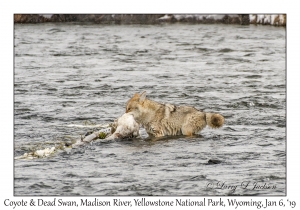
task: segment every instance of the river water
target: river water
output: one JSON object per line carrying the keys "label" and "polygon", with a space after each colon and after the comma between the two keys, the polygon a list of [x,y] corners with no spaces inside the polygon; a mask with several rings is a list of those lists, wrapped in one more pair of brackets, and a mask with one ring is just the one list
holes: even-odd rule
{"label": "river water", "polygon": [[[18,156],[24,153],[78,139],[83,134],[92,129],[66,126],[71,124],[85,125],[109,123],[124,113],[127,100],[137,92],[147,91],[148,98],[164,103],[166,102],[178,105],[190,105],[204,111],[221,113],[225,118],[225,125],[220,129],[205,128],[197,137],[170,137],[159,140],[147,139],[146,131],[141,128],[141,138],[132,140],[101,142],[70,150],[59,150],[49,157],[30,160],[14,160],[14,195],[88,195],[92,196],[111,195],[171,195],[175,196],[187,195],[194,196],[217,195],[286,195],[286,29],[282,27],[263,26],[173,24],[151,25],[105,25],[74,23],[49,24],[16,24],[14,34],[14,155]],[[219,160],[220,164],[208,164],[209,160]]]}

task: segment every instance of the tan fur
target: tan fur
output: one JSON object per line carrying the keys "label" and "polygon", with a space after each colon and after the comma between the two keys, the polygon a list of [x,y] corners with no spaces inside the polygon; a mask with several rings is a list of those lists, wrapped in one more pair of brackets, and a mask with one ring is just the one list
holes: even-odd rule
{"label": "tan fur", "polygon": [[207,125],[213,128],[217,128],[221,127],[224,123],[224,118],[222,115],[218,114],[201,112],[193,107],[187,106],[177,106],[170,104],[161,104],[157,102],[150,100],[146,98],[146,91],[141,94],[136,93],[127,103],[126,108],[126,113],[129,113],[133,115],[135,121],[144,126],[148,134],[157,137],[165,136],[170,135],[192,135],[198,133]]}

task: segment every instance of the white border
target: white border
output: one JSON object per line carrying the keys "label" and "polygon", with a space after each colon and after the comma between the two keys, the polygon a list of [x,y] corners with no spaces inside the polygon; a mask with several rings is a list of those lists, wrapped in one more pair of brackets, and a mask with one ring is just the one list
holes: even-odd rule
{"label": "white border", "polygon": [[[4,206],[4,199],[19,200],[29,200],[32,198],[13,197],[13,89],[13,14],[18,13],[68,13],[148,13],[224,13],[287,13],[287,120],[287,157],[288,161],[287,165],[288,169],[287,174],[287,197],[270,197],[269,200],[274,200],[287,199],[296,201],[299,206],[300,201],[297,197],[297,193],[300,188],[298,179],[299,175],[298,155],[299,141],[297,130],[299,126],[297,119],[299,106],[299,85],[300,81],[299,74],[299,56],[298,52],[299,42],[299,18],[296,1],[286,2],[280,2],[272,0],[232,1],[217,0],[213,1],[161,1],[156,0],[144,1],[137,0],[131,1],[120,0],[116,1],[85,1],[81,2],[77,1],[61,1],[56,0],[48,1],[31,1],[21,0],[9,1],[5,0],[1,4],[1,16],[0,20],[1,32],[1,63],[0,76],[1,80],[0,87],[2,100],[1,107],[1,153],[0,206]],[[238,197],[244,200],[259,199],[263,200],[267,197]],[[64,199],[75,200],[79,200],[80,197],[68,197]],[[223,207],[213,209],[224,209]],[[51,196],[46,198],[51,200]],[[24,208],[17,207],[19,210]],[[229,197],[223,197],[224,200]],[[76,209],[84,209],[80,207]]]}

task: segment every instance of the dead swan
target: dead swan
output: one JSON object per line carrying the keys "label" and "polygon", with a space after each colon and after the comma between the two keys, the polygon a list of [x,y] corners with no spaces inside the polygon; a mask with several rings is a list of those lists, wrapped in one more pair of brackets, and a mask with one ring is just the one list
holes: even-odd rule
{"label": "dead swan", "polygon": [[[87,136],[84,139],[80,140],[70,146],[73,148],[77,148],[81,146],[96,140],[97,140],[103,133],[106,138],[101,140],[109,140],[120,139],[131,138],[139,136],[139,124],[136,122],[131,114],[125,113],[120,117],[115,120],[108,128],[97,131]],[[46,157],[54,153],[58,148],[53,147],[51,148],[47,148],[42,150],[38,150],[34,152],[29,153],[25,153],[24,155],[17,157],[14,158],[17,159],[28,159],[41,158]]]}
{"label": "dead swan", "polygon": [[132,115],[128,113],[125,113],[120,117],[115,120],[107,129],[102,129],[91,134],[87,136],[83,139],[78,141],[72,145],[72,148],[77,148],[87,143],[89,143],[93,141],[98,139],[100,135],[104,133],[106,137],[105,139],[101,139],[101,141],[119,139],[131,138],[139,136],[139,125],[134,119]]}
{"label": "dead swan", "polygon": [[[139,134],[139,129],[140,127],[138,123],[134,120],[133,115],[126,113],[122,115],[122,116],[115,120],[115,121],[112,126],[112,132],[113,134],[106,138],[104,138],[108,140],[119,139],[130,138],[137,137]],[[114,130],[115,128],[115,132]]]}

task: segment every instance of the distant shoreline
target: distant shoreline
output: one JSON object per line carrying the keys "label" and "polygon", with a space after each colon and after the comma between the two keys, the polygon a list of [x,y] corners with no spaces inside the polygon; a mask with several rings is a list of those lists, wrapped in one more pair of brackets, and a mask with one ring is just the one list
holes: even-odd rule
{"label": "distant shoreline", "polygon": [[131,14],[67,14],[14,14],[14,23],[34,23],[57,22],[90,22],[98,24],[158,24],[166,22],[169,23],[185,23],[208,24],[212,24],[216,23],[223,24],[236,24],[243,25],[258,24],[265,25],[282,26],[286,26],[286,14],[269,14],[265,15],[247,14],[217,14],[215,15],[191,14]]}

